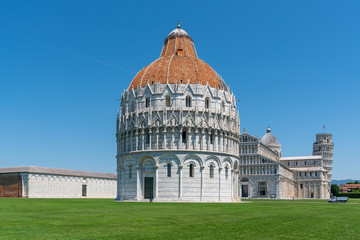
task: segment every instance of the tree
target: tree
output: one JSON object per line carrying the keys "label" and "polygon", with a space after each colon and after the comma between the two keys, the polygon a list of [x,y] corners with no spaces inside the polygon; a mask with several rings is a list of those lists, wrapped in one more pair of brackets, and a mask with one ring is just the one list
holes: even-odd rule
{"label": "tree", "polygon": [[354,182],[348,182],[345,184],[354,184]]}
{"label": "tree", "polygon": [[331,187],[331,192],[333,196],[338,196],[338,195],[340,191],[339,186],[336,184],[332,184]]}
{"label": "tree", "polygon": [[355,184],[359,184],[358,180],[357,180],[353,183]]}

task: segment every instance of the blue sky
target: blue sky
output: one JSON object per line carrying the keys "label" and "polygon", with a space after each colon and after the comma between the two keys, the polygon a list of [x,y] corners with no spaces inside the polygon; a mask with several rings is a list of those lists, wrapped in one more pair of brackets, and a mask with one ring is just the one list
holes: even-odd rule
{"label": "blue sky", "polygon": [[360,1],[146,1],[1,1],[0,6],[0,167],[23,166],[41,166],[96,171],[115,172],[116,161],[115,120],[121,94],[138,71],[159,56],[164,39],[180,19],[182,26],[194,40],[199,57],[212,66],[224,79],[238,99],[242,130],[245,126],[250,134],[261,136],[266,133],[267,124],[283,146],[283,156],[311,155],[315,134],[322,131],[322,126],[326,125],[326,131],[332,133],[335,147],[333,179],[360,178],[360,168],[358,130],[360,119],[359,107],[360,103],[360,27]]}

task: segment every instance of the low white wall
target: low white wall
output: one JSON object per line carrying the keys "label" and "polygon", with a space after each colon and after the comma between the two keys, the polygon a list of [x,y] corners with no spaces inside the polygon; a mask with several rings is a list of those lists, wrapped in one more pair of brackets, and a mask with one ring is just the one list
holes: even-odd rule
{"label": "low white wall", "polygon": [[[70,176],[60,175],[26,173],[22,173],[23,185],[23,197],[36,198],[116,198],[116,179],[95,178],[89,177]],[[82,196],[82,185],[86,185],[86,196]]]}

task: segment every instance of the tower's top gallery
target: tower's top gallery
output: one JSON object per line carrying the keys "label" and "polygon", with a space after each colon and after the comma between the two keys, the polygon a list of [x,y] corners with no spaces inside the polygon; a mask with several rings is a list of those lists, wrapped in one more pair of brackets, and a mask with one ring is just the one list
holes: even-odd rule
{"label": "tower's top gallery", "polygon": [[170,33],[164,41],[164,45],[159,58],[141,70],[134,78],[129,87],[129,89],[134,89],[148,85],[158,84],[199,84],[204,85],[209,84],[210,87],[221,89],[228,91],[228,88],[223,80],[218,73],[214,70],[206,63],[198,58],[194,43],[192,39],[187,32],[180,27],[180,23],[179,22],[177,28],[170,32]]}

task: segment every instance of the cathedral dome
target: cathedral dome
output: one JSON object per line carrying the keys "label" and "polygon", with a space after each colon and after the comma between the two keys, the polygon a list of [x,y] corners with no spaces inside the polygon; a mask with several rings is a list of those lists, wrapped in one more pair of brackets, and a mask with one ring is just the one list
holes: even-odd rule
{"label": "cathedral dome", "polygon": [[271,132],[270,126],[269,128],[268,126],[267,133],[261,138],[260,142],[267,146],[281,146],[276,138]]}
{"label": "cathedral dome", "polygon": [[134,78],[129,87],[129,89],[134,89],[145,86],[148,84],[152,85],[157,83],[162,84],[199,84],[204,85],[208,84],[211,87],[228,91],[228,88],[219,74],[206,63],[198,58],[193,40],[191,38],[186,31],[180,28],[180,24],[179,22],[177,28],[172,31],[164,41],[164,45],[159,58],[141,70]]}

